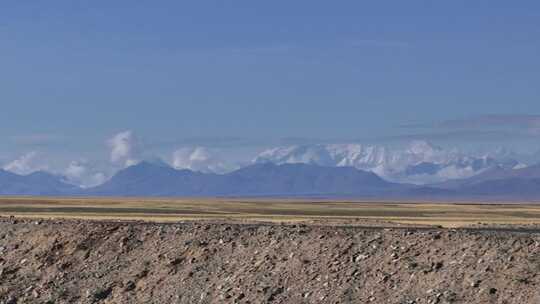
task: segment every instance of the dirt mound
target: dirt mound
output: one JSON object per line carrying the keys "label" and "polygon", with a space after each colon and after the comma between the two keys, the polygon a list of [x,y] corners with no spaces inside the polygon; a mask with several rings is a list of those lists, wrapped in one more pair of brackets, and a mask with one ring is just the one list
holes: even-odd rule
{"label": "dirt mound", "polygon": [[109,223],[85,221],[38,221],[2,218],[0,222],[0,303],[23,303],[524,303],[540,303],[540,235],[508,232],[415,229],[411,228],[389,229],[291,225],[211,223],[149,224],[141,223]]}

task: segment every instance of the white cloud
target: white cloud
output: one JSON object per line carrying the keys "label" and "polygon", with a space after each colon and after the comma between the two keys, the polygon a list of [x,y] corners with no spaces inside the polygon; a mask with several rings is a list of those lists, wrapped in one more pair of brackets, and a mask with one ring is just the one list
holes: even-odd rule
{"label": "white cloud", "polygon": [[66,181],[66,182],[83,187],[90,187],[98,185],[102,183],[107,179],[107,175],[95,169],[95,167],[85,160],[70,162],[68,166],[64,169],[60,166],[53,166],[54,162],[46,161],[42,158],[40,153],[34,152],[30,152],[20,156],[20,157],[7,163],[2,169],[21,175],[27,175],[37,171],[45,171],[64,176]]}
{"label": "white cloud", "polygon": [[84,188],[96,186],[103,183],[107,178],[105,174],[94,169],[93,169],[89,163],[83,160],[84,161],[72,161],[64,171],[64,175],[69,183],[75,184],[80,186]]}
{"label": "white cloud", "polygon": [[173,154],[172,164],[175,169],[187,169],[202,172],[224,173],[235,169],[235,166],[228,164],[221,160],[213,153],[206,148],[202,147],[197,147],[193,148],[183,148],[176,150]]}
{"label": "white cloud", "polygon": [[26,175],[36,171],[47,170],[48,166],[40,163],[39,156],[37,152],[29,152],[10,162],[4,166],[4,169],[17,174]]}
{"label": "white cloud", "polygon": [[127,167],[136,164],[138,161],[137,157],[138,155],[138,144],[137,140],[132,131],[125,131],[117,134],[108,140],[108,144],[111,149],[110,160],[113,164],[121,165]]}
{"label": "white cloud", "polygon": [[87,168],[81,163],[76,161],[72,161],[66,169],[65,172],[66,177],[75,178],[79,178],[86,174]]}

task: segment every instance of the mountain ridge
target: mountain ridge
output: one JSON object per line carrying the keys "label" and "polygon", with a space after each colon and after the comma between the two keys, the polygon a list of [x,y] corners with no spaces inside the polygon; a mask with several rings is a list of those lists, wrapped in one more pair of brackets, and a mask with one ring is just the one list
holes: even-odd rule
{"label": "mountain ridge", "polygon": [[119,195],[174,196],[240,196],[259,195],[266,196],[299,195],[358,194],[371,193],[375,194],[378,189],[389,188],[401,188],[401,185],[388,182],[372,173],[346,167],[325,167],[303,164],[295,164],[277,165],[268,163],[251,165],[226,174],[201,173],[188,170],[178,170],[171,168],[158,167],[146,162],[122,170],[110,180],[102,185],[88,190],[93,195]]}
{"label": "mountain ridge", "polygon": [[317,197],[336,198],[340,197],[402,199],[455,199],[478,198],[492,199],[501,197],[512,198],[529,198],[540,199],[540,165],[517,169],[508,169],[500,167],[493,167],[476,176],[469,178],[421,186],[387,181],[374,173],[351,167],[332,167],[301,163],[283,164],[279,165],[270,162],[253,164],[226,174],[205,173],[184,169],[175,169],[162,162],[152,162],[144,161],[119,171],[109,180],[98,186],[84,189],[67,183],[63,177],[41,171],[26,175],[20,175],[0,169],[0,195],[95,196],[154,197]]}

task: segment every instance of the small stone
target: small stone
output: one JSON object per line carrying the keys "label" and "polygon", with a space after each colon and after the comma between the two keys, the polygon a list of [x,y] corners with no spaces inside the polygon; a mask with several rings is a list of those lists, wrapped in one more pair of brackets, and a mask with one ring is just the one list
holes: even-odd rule
{"label": "small stone", "polygon": [[489,290],[489,294],[493,295],[497,293],[499,291],[495,288],[490,288]]}
{"label": "small stone", "polygon": [[179,257],[177,258],[176,258],[169,260],[169,263],[171,266],[175,266],[180,264],[181,262],[182,264],[183,259]]}
{"label": "small stone", "polygon": [[136,288],[136,284],[132,281],[129,281],[125,283],[125,285],[124,290],[127,291],[131,291],[135,289]]}
{"label": "small stone", "polygon": [[5,303],[8,304],[16,304],[17,302],[17,298],[13,296],[12,296],[8,298]]}
{"label": "small stone", "polygon": [[480,280],[476,280],[474,281],[469,285],[472,287],[476,288],[480,286],[481,281]]}
{"label": "small stone", "polygon": [[362,254],[360,254],[358,255],[354,258],[355,263],[356,262],[357,263],[368,258],[369,256]]}
{"label": "small stone", "polygon": [[112,287],[106,287],[108,288],[98,289],[96,290],[91,294],[94,299],[97,300],[103,300],[109,297],[109,296],[112,292]]}

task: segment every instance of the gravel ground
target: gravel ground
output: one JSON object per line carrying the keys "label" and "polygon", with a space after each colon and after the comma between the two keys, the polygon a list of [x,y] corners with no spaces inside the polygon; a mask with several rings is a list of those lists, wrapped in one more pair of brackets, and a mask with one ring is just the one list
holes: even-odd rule
{"label": "gravel ground", "polygon": [[0,218],[0,304],[27,303],[407,303],[540,303],[540,234],[532,233],[407,228],[385,229],[306,225],[244,224],[209,222],[192,222],[173,224],[152,224],[131,222],[51,221]]}

